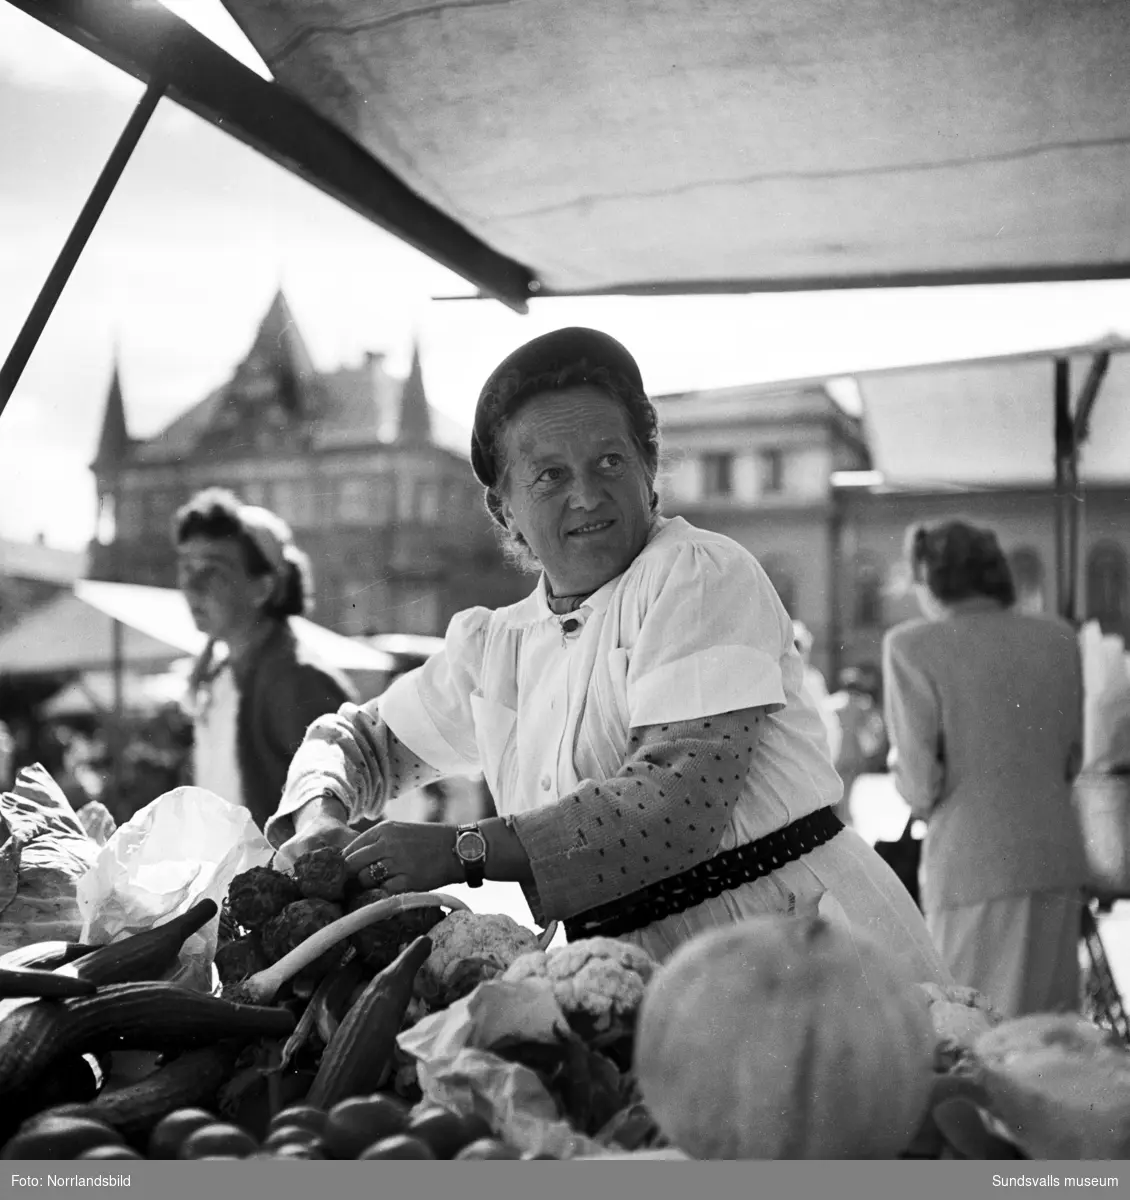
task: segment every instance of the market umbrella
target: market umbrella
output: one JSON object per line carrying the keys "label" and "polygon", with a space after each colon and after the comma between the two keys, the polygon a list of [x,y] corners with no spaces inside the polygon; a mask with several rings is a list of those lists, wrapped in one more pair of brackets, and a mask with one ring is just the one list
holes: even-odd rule
{"label": "market umbrella", "polygon": [[[206,639],[196,628],[182,595],[174,589],[80,579],[73,589],[34,611],[0,637],[0,674],[36,675],[115,670],[119,667],[149,671],[164,669],[177,659],[200,653]],[[291,618],[291,625],[299,639],[331,666],[343,671],[388,673],[397,670],[397,660],[391,655],[302,618]]]}
{"label": "market umbrella", "polygon": [[[0,676],[46,676],[101,672],[111,680],[110,703],[116,729],[124,711],[126,674],[166,671],[174,661],[200,653],[207,639],[196,628],[182,595],[173,589],[79,579],[72,589],[32,612],[0,637]],[[398,670],[397,658],[302,618],[290,618],[292,627],[303,644],[330,665],[363,681],[362,690],[378,691],[380,682]]]}

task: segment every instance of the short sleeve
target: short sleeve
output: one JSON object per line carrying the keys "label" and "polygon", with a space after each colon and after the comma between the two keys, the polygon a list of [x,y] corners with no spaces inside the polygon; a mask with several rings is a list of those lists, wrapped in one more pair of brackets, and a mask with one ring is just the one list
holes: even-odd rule
{"label": "short sleeve", "polygon": [[443,647],[422,666],[397,679],[377,701],[379,715],[404,746],[442,774],[473,774],[480,770],[470,696],[479,689],[484,646],[491,613],[483,607],[458,612],[449,623]]}
{"label": "short sleeve", "polygon": [[786,702],[781,663],[790,646],[792,624],[765,573],[753,556],[735,543],[722,539],[679,542],[673,555],[658,556],[641,579],[643,609],[638,637],[631,651],[627,683],[629,723],[634,728],[752,708],[781,709]]}

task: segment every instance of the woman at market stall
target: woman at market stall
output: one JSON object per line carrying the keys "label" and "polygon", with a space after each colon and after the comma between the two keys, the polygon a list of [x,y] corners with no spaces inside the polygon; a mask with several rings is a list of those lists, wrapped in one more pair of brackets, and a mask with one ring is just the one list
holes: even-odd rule
{"label": "woman at market stall", "polygon": [[1082,686],[1080,656],[1072,627],[1057,618],[1023,615],[1014,609],[1015,593],[1009,567],[993,532],[952,520],[932,527],[918,526],[908,531],[906,557],[923,617],[889,630],[884,643],[885,705],[896,785],[914,814],[928,822],[919,882],[928,927],[956,981],[982,990],[1007,1015],[1079,1008],[1078,959],[1086,860],[1070,788],[1081,761]]}
{"label": "woman at market stall", "polygon": [[363,884],[396,891],[432,889],[484,877],[521,883],[536,919],[563,919],[568,936],[631,936],[659,959],[700,930],[759,913],[823,911],[876,933],[920,980],[944,976],[920,915],[889,868],[830,812],[842,793],[820,717],[802,691],[803,668],[789,617],[756,559],[734,541],[660,515],[655,487],[659,450],[657,420],[634,359],[618,341],[593,330],[571,328],[544,335],[518,349],[497,367],[481,390],[474,421],[471,463],[514,560],[538,571],[538,584],[526,599],[502,610],[470,609],[452,618],[442,651],[363,708],[349,706],[314,723],[291,766],[283,798],[266,831],[284,865],[313,844],[350,844],[348,821],[379,815],[388,797],[437,775],[483,771],[500,815],[467,827],[381,822],[352,843],[348,855]]}
{"label": "woman at market stall", "polygon": [[193,782],[248,810],[261,829],[276,807],[291,760],[312,720],[358,697],[351,683],[302,644],[289,624],[289,616],[305,614],[311,598],[311,577],[308,557],[295,545],[289,526],[270,510],[243,504],[227,489],[209,488],[194,497],[176,513],[174,528],[179,586],[198,627],[209,639],[191,674],[190,694],[194,727]]}

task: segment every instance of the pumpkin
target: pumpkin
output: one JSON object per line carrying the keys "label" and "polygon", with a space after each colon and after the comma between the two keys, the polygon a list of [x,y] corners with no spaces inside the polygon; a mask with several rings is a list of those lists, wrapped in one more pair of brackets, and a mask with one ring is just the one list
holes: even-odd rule
{"label": "pumpkin", "polygon": [[701,935],[680,947],[652,979],[641,1006],[633,1055],[643,1099],[668,1140],[695,1159],[892,1158],[907,1146],[924,1118],[931,1091],[935,1036],[925,1000],[879,943],[859,931],[822,919],[766,915]]}

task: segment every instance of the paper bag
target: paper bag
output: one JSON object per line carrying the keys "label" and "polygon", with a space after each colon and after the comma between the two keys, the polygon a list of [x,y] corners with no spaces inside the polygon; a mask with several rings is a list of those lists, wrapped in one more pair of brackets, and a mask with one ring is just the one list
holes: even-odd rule
{"label": "paper bag", "polygon": [[[162,923],[185,912],[199,901],[210,898],[220,905],[234,876],[253,867],[269,864],[273,851],[245,808],[233,805],[205,788],[179,787],[153,800],[113,833],[78,886],[78,907],[84,921],[81,941],[104,945]],[[186,941],[173,981],[206,992],[212,988],[212,963],[218,939],[218,916]]]}
{"label": "paper bag", "polygon": [[489,1047],[506,1038],[552,1043],[558,1032],[569,1028],[548,981],[528,979],[514,982],[495,980],[480,984],[472,993],[445,1009],[426,1017],[397,1037],[400,1050],[416,1059],[417,1077],[426,1102],[440,1105],[464,1115],[476,1114],[486,1119],[495,1133],[526,1154],[550,1154],[557,1158],[601,1157],[610,1152],[598,1143],[578,1132],[559,1116],[556,1103],[534,1071],[490,1051]]}

